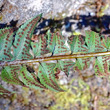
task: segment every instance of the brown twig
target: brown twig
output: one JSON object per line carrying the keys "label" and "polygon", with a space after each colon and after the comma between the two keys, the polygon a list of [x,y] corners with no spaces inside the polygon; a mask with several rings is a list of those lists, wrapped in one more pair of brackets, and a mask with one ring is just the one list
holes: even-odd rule
{"label": "brown twig", "polygon": [[1,62],[0,65],[1,66],[18,65],[19,64],[26,64],[40,62],[50,61],[54,60],[69,59],[80,58],[95,57],[101,56],[110,55],[110,51],[106,52],[103,52],[89,53],[78,54],[66,55],[51,56],[49,57],[41,57],[29,60],[17,60],[9,62]]}

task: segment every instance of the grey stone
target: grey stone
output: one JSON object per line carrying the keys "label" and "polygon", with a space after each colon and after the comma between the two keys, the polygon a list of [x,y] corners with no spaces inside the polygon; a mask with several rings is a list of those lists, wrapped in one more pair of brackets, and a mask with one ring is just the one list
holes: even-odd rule
{"label": "grey stone", "polygon": [[43,13],[43,17],[44,16],[48,18],[52,18],[59,15],[57,14],[60,13],[65,12],[66,16],[69,16],[76,13],[78,8],[80,7],[82,3],[83,3],[88,0],[80,0],[82,1],[78,0],[77,1],[75,0],[27,0],[29,1],[25,0],[1,0],[0,3],[1,5],[0,6],[4,4],[4,7],[2,13],[3,18],[0,22],[2,23],[6,23],[9,22],[13,19],[14,20],[19,20],[19,23],[17,24],[22,24],[22,22],[24,22],[28,19],[32,17],[41,13]]}

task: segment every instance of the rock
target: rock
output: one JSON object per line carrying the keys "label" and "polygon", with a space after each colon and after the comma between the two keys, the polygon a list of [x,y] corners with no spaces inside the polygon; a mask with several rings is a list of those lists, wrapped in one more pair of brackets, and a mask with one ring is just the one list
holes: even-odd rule
{"label": "rock", "polygon": [[[77,0],[60,0],[62,1],[56,0],[28,0],[29,1],[25,0],[1,0],[0,3],[1,5],[0,6],[4,6],[2,7],[2,11],[1,16],[3,16],[3,18],[0,22],[2,23],[6,23],[11,21],[12,20],[19,20],[18,22],[18,26],[20,25],[28,19],[30,19],[32,17],[41,13],[43,13],[43,17],[44,15],[47,18],[51,18],[52,16],[52,18],[59,15],[57,14],[59,13],[63,13],[61,12],[65,13],[66,16],[69,16],[76,13],[77,9],[81,6],[80,5],[86,1],[88,0],[75,1]],[[62,16],[65,14],[60,15]]]}

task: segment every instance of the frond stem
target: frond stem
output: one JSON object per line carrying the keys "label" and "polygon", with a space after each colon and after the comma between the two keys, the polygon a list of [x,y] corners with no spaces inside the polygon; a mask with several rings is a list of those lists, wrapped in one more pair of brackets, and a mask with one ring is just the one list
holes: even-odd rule
{"label": "frond stem", "polygon": [[81,54],[83,53],[68,55],[61,55],[46,57],[39,57],[34,59],[28,60],[19,60],[8,62],[1,62],[0,65],[1,66],[18,65],[19,64],[26,64],[40,62],[50,61],[54,60],[69,59],[80,58],[95,57],[101,56],[110,55],[110,51],[106,52],[102,52],[90,53],[85,53]]}

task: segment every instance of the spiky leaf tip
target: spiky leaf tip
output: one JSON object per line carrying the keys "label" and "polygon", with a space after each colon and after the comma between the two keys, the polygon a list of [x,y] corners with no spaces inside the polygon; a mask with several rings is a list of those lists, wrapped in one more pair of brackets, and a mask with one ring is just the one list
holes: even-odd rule
{"label": "spiky leaf tip", "polygon": [[16,34],[15,39],[13,46],[14,47],[13,52],[14,50],[14,56],[16,60],[25,59],[31,59],[32,57],[33,56],[29,53],[30,47],[30,43],[32,35],[36,26],[42,15],[41,14],[37,16],[36,16],[33,18],[25,22],[18,30]]}

